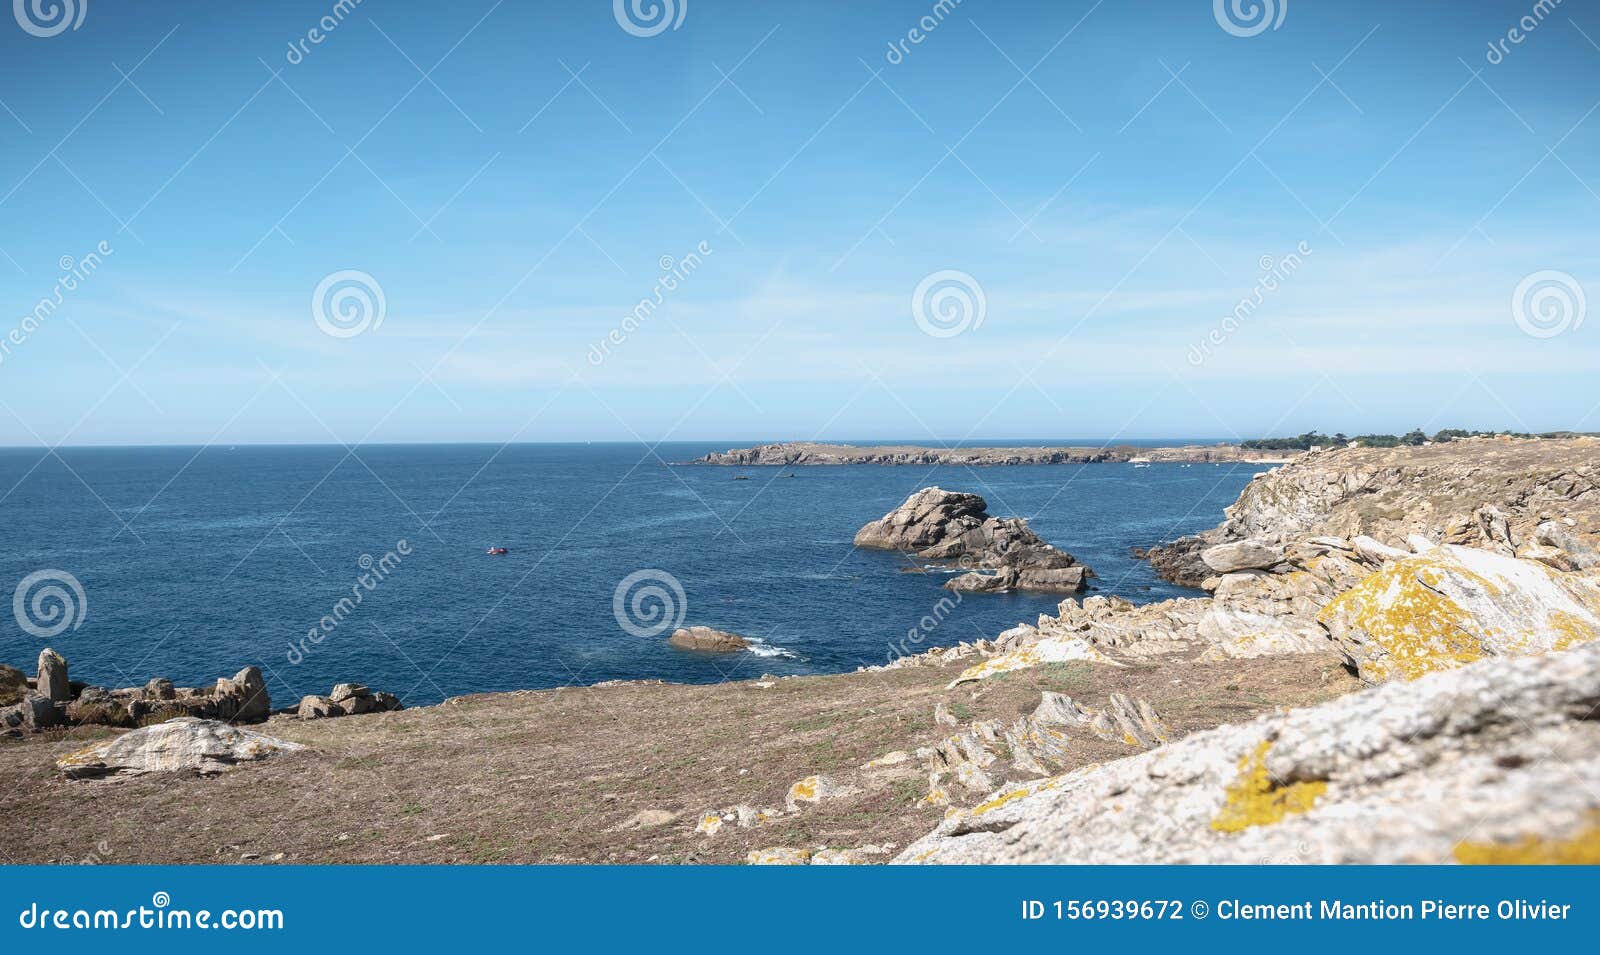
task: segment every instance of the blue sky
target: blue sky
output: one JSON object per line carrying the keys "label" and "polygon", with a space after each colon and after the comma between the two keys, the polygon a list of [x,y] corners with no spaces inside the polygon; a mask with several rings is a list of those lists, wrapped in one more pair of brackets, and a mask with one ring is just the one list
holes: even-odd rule
{"label": "blue sky", "polygon": [[[125,4],[71,2],[82,22],[46,37],[0,22],[0,338],[17,331],[69,266],[107,244],[97,269],[0,354],[0,444],[848,438],[1109,438],[1465,427],[1600,430],[1600,319],[1580,320],[1576,291],[1600,292],[1600,11],[1569,0],[1541,11],[1521,41],[1488,51],[1534,9],[1530,2],[1270,2],[1276,23],[1256,33],[1202,1],[781,3],[672,0],[677,28],[626,30],[612,3],[421,3]],[[347,338],[326,334],[315,319],[314,290],[341,271],[382,290],[383,316]],[[915,289],[937,272],[982,291],[981,323],[970,295],[932,336],[916,321]],[[663,269],[703,247],[697,266],[596,363],[590,353],[656,288]],[[1272,286],[1235,326],[1222,323],[1265,280]],[[337,25],[290,54],[324,16]]]}

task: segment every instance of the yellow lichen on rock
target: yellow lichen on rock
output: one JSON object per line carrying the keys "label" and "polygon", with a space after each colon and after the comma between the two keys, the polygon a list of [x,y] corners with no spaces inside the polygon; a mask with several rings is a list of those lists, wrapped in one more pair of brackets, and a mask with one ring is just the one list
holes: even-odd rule
{"label": "yellow lichen on rock", "polygon": [[1455,847],[1453,854],[1457,863],[1480,865],[1552,865],[1556,864],[1587,865],[1600,864],[1600,824],[1590,824],[1568,839],[1551,839],[1527,836],[1513,843],[1483,842],[1462,842]]}
{"label": "yellow lichen on rock", "polygon": [[811,863],[811,854],[810,850],[782,847],[772,847],[763,849],[752,850],[747,855],[747,864],[754,865],[805,865]]}
{"label": "yellow lichen on rock", "polygon": [[1600,586],[1589,576],[1561,571],[1539,562],[1448,544],[1410,558],[1394,560],[1327,605],[1317,617],[1365,680],[1376,683],[1395,678],[1410,680],[1431,672],[1459,667],[1488,656],[1534,654],[1566,649],[1600,637]]}
{"label": "yellow lichen on rock", "polygon": [[1028,787],[1022,787],[995,796],[976,806],[970,812],[972,816],[981,815],[999,808],[1013,801],[1023,798],[1032,794],[1033,790]]}
{"label": "yellow lichen on rock", "polygon": [[1326,781],[1303,781],[1284,785],[1273,779],[1266,766],[1266,757],[1272,743],[1264,739],[1253,751],[1241,758],[1239,764],[1240,776],[1226,789],[1226,803],[1210,823],[1212,829],[1221,832],[1238,832],[1251,827],[1277,823],[1289,815],[1307,812],[1327,789]]}

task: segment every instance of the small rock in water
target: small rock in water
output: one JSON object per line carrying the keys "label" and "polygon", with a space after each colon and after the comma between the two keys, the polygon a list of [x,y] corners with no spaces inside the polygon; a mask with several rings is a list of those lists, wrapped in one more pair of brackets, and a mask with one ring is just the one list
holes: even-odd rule
{"label": "small rock in water", "polygon": [[749,646],[749,641],[739,635],[702,626],[693,626],[676,630],[668,640],[669,644],[680,649],[697,651],[722,653],[742,650]]}

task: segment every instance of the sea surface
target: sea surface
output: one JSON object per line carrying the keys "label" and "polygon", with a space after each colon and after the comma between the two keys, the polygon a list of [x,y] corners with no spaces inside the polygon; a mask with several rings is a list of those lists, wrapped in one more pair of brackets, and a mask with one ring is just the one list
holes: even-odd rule
{"label": "sea surface", "polygon": [[[970,594],[951,606],[941,573],[911,573],[899,554],[854,550],[853,533],[930,484],[984,495],[994,516],[1025,516],[1041,536],[1098,572],[1093,589],[1143,603],[1192,592],[1162,582],[1129,551],[1212,526],[1261,466],[1099,464],[989,468],[882,466],[741,468],[672,465],[729,444],[671,443],[654,447],[630,444],[296,446],[0,450],[0,596],[14,595],[9,614],[0,609],[0,660],[32,673],[39,649],[51,645],[69,660],[72,678],[107,687],[141,685],[155,675],[196,686],[254,663],[263,668],[275,706],[350,680],[399,694],[408,706],[468,693],[651,678],[691,682],[847,671],[932,647],[987,637],[1056,609],[1059,596]],[[759,640],[755,651],[716,657],[669,648],[661,624],[680,622],[731,630]]]}

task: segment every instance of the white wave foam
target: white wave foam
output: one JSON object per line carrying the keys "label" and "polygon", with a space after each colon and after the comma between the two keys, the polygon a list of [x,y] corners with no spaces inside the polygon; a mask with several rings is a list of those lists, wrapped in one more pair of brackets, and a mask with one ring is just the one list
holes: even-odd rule
{"label": "white wave foam", "polygon": [[747,652],[759,657],[781,658],[798,660],[802,658],[793,651],[785,648],[769,645],[757,638],[749,638],[749,644],[746,648]]}

